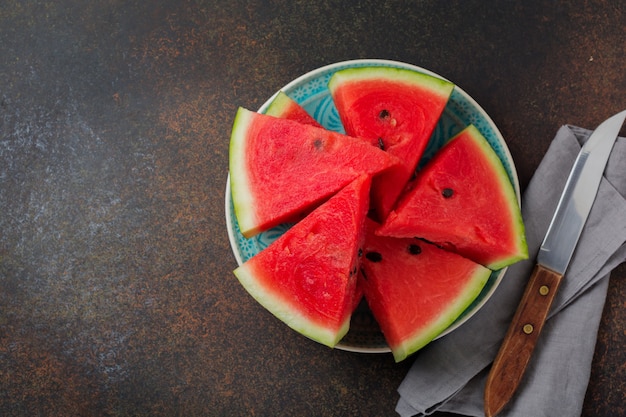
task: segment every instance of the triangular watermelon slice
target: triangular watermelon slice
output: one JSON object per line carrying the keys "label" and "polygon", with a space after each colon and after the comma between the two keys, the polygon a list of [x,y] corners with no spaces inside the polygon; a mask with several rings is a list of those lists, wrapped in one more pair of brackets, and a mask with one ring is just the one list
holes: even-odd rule
{"label": "triangular watermelon slice", "polygon": [[528,257],[523,223],[517,198],[507,174],[500,160],[486,140],[475,127],[470,125],[447,143],[420,172],[407,193],[399,202],[397,208],[391,212],[385,222],[376,232],[380,235],[396,237],[420,237],[460,254],[489,268],[496,270]]}
{"label": "triangular watermelon slice", "polygon": [[372,202],[377,220],[382,221],[392,209],[397,199],[412,176],[440,117],[454,88],[453,84],[439,78],[412,70],[388,67],[363,67],[340,70],[331,77],[328,87],[347,135],[359,137],[399,158],[403,162],[373,180]]}
{"label": "triangular watermelon slice", "polygon": [[351,183],[291,228],[269,246],[234,271],[240,282],[259,303],[290,327],[306,336],[327,346],[334,347],[348,330],[353,307],[357,276],[358,250],[362,243],[364,222],[369,205],[370,176],[363,175]]}
{"label": "triangular watermelon slice", "polygon": [[282,91],[278,91],[270,104],[264,113],[271,116],[297,121],[304,124],[312,125],[318,127],[322,127],[322,125],[318,122],[301,106],[297,102]]}
{"label": "triangular watermelon slice", "polygon": [[479,294],[489,278],[492,271],[480,265],[451,252],[446,251],[417,238],[401,239],[377,236],[373,233],[377,224],[368,219],[361,263],[361,276],[359,284],[363,287],[365,297],[392,351],[395,360],[399,362],[424,346],[440,334],[458,318]]}
{"label": "triangular watermelon slice", "polygon": [[306,213],[362,174],[375,174],[392,166],[398,161],[381,150],[372,147],[360,140],[321,128],[254,112],[240,108],[236,115],[231,136],[229,156],[230,178],[234,210],[242,235],[249,237]]}

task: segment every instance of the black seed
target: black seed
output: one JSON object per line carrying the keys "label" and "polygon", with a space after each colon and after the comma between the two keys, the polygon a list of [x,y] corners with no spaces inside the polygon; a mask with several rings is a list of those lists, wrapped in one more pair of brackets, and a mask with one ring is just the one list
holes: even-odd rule
{"label": "black seed", "polygon": [[357,267],[355,266],[351,272],[350,275],[352,276],[356,275],[357,271]]}
{"label": "black seed", "polygon": [[379,137],[378,140],[378,146],[381,150],[385,150],[385,146],[382,138]]}
{"label": "black seed", "polygon": [[415,255],[420,254],[422,250],[420,246],[416,244],[410,244],[407,249],[410,254]]}
{"label": "black seed", "polygon": [[313,143],[315,149],[321,149],[323,143],[321,139],[316,139]]}
{"label": "black seed", "polygon": [[360,248],[359,247],[358,253],[358,257],[361,258],[363,254],[363,250]]}
{"label": "black seed", "polygon": [[381,119],[385,119],[390,117],[390,114],[388,110],[384,109],[379,113],[379,118]]}
{"label": "black seed", "polygon": [[380,253],[373,251],[374,252],[369,252],[366,254],[366,258],[372,262],[376,263],[382,261],[382,256]]}
{"label": "black seed", "polygon": [[360,270],[361,273],[363,278],[366,280],[367,280],[367,277],[365,271],[363,267],[361,267]]}
{"label": "black seed", "polygon": [[445,188],[442,190],[442,194],[444,198],[449,198],[453,196],[454,192],[454,190],[450,188]]}

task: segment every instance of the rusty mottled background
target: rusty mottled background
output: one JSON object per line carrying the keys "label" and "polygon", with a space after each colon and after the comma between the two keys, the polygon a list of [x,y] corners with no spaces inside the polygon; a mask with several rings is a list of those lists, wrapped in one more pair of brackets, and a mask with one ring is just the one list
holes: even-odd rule
{"label": "rusty mottled background", "polygon": [[[0,416],[393,416],[398,388],[412,361],[394,365],[391,355],[364,355],[330,350],[306,339],[281,324],[249,297],[230,272],[237,266],[227,239],[223,205],[231,124],[237,106],[255,109],[280,87],[303,73],[332,62],[358,58],[384,58],[408,62],[433,70],[458,84],[484,107],[504,134],[517,165],[522,186],[527,184],[560,124],[570,123],[592,128],[609,115],[626,107],[626,7],[622,1],[368,1],[233,0],[83,1],[3,0],[0,4]],[[626,267],[622,265],[613,273],[583,416],[626,416]]]}

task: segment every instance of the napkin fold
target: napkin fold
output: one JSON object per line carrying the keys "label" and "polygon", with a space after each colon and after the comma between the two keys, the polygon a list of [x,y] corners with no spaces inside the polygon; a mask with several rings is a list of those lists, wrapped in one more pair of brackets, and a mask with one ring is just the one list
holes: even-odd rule
{"label": "napkin fold", "polygon": [[[605,302],[610,271],[626,259],[626,138],[619,137],[615,144],[590,214],[523,379],[515,395],[501,413],[502,417],[580,416],[588,383],[599,324]],[[568,125],[560,128],[522,197],[522,213],[525,223],[530,258],[510,267],[490,300],[465,324],[448,335],[431,343],[415,355],[415,361],[398,389],[400,397],[395,411],[403,417],[430,415],[438,410],[476,417],[484,415],[483,398],[484,388],[490,365],[496,355],[534,266],[536,254],[547,230],[570,171],[582,145],[591,134],[590,130]]]}

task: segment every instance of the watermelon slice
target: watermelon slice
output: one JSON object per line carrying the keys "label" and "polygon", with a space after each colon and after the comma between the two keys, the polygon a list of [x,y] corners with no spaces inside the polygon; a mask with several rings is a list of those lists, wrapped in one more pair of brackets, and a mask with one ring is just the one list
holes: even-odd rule
{"label": "watermelon slice", "polygon": [[291,228],[269,246],[234,271],[240,282],[259,303],[290,327],[304,335],[327,346],[334,347],[348,330],[354,303],[355,288],[357,279],[358,250],[362,243],[364,222],[369,204],[370,176],[359,177]]}
{"label": "watermelon slice", "polygon": [[369,305],[397,362],[401,361],[430,342],[455,321],[480,293],[490,276],[491,271],[481,265],[416,238],[401,239],[377,236],[373,232],[377,225],[369,219],[367,225],[361,261],[361,273],[360,282]]}
{"label": "watermelon slice", "polygon": [[282,91],[279,91],[274,98],[264,113],[271,116],[293,120],[297,121],[301,123],[321,127],[323,126],[315,120],[307,111],[294,100]]}
{"label": "watermelon slice", "polygon": [[361,138],[399,158],[402,163],[374,179],[372,187],[372,203],[377,217],[381,222],[391,210],[406,184],[414,174],[417,165],[452,92],[454,87],[452,83],[420,72],[397,68],[385,67],[361,67],[337,71],[330,79],[328,87],[347,135]]}
{"label": "watermelon slice", "polygon": [[291,220],[309,211],[362,174],[375,174],[392,166],[396,161],[386,153],[370,146],[361,140],[313,126],[302,124],[292,120],[281,119],[240,108],[236,115],[230,141],[229,162],[231,188],[234,210],[242,235],[248,238],[262,231]]}
{"label": "watermelon slice", "polygon": [[528,257],[523,223],[516,195],[501,161],[486,140],[474,126],[470,125],[453,138],[440,150],[418,175],[412,186],[376,233],[382,236],[405,237],[420,237],[460,254],[489,268],[496,270]]}

